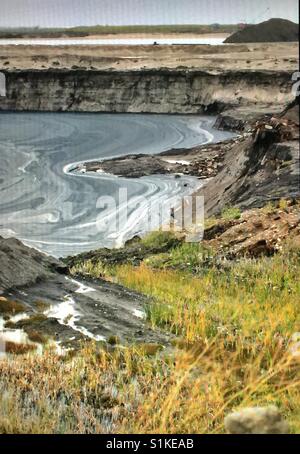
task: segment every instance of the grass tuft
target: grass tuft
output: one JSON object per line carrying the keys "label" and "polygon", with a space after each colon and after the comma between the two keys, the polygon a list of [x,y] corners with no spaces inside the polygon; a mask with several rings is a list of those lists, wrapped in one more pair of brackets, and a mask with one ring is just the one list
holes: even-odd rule
{"label": "grass tuft", "polygon": [[22,303],[6,299],[1,299],[0,302],[0,315],[7,314],[11,315],[15,315],[24,312],[26,308],[26,306]]}

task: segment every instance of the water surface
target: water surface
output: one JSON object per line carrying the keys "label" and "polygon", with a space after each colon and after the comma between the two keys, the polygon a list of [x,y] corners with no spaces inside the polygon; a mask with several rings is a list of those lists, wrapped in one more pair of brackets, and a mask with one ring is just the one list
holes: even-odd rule
{"label": "water surface", "polygon": [[151,45],[155,42],[162,45],[179,45],[200,44],[221,45],[225,39],[224,36],[220,38],[210,38],[212,37],[204,38],[186,38],[182,37],[166,38],[122,38],[117,39],[109,38],[105,39],[97,38],[71,38],[67,39],[61,38],[54,38],[48,39],[44,38],[22,39],[0,39],[0,45],[51,45],[55,46],[76,45]]}
{"label": "water surface", "polygon": [[[16,236],[26,244],[55,256],[64,256],[98,248],[118,246],[133,235],[145,233],[147,212],[150,203],[162,203],[167,200],[189,194],[201,184],[198,179],[190,177],[154,176],[137,179],[127,179],[98,173],[75,175],[67,172],[76,162],[135,153],[156,153],[173,148],[182,148],[227,138],[233,134],[213,130],[212,126],[215,121],[214,117],[165,115],[57,113],[4,113],[0,114],[0,236]],[[102,197],[112,197],[117,206],[109,209],[101,203]],[[117,232],[112,229],[116,211],[123,216]],[[122,188],[127,190],[128,201],[120,200],[118,191]]]}

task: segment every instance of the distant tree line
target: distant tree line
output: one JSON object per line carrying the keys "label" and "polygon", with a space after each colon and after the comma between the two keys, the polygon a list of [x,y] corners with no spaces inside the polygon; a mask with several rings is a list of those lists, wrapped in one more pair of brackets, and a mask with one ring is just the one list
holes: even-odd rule
{"label": "distant tree line", "polygon": [[88,26],[81,26],[70,28],[42,28],[38,27],[4,28],[0,28],[0,38],[4,39],[17,38],[50,38],[73,37],[84,37],[92,35],[131,33],[141,34],[146,33],[193,33],[197,34],[214,33],[233,33],[238,29],[238,25],[234,24],[217,24],[205,25],[189,24],[187,25],[140,25],[118,26],[106,26],[102,25]]}

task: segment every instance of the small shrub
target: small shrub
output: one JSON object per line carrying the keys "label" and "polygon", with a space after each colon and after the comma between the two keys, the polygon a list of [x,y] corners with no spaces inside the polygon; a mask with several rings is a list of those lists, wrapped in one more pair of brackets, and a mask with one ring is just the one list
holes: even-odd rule
{"label": "small shrub", "polygon": [[80,274],[97,278],[107,278],[113,275],[113,268],[114,267],[103,264],[100,260],[95,263],[95,262],[91,260],[88,260],[75,265],[70,269],[70,273],[75,276]]}
{"label": "small shrub", "polygon": [[12,342],[6,342],[5,345],[5,351],[6,353],[19,355],[28,353],[33,351],[36,350],[36,346],[34,345],[28,344],[24,344],[20,343],[20,344]]}
{"label": "small shrub", "polygon": [[179,240],[173,232],[160,230],[158,231],[152,232],[147,235],[142,239],[141,243],[147,248],[159,249],[165,247],[171,247],[177,245],[179,242]]}
{"label": "small shrub", "polygon": [[237,207],[226,207],[222,212],[222,214],[221,215],[224,220],[228,221],[233,220],[240,219],[241,215],[241,212],[239,208]]}
{"label": "small shrub", "polygon": [[272,214],[276,212],[276,207],[274,203],[274,202],[271,201],[269,202],[262,208],[262,212],[265,214]]}
{"label": "small shrub", "polygon": [[48,339],[47,338],[46,336],[41,333],[37,332],[39,331],[27,329],[26,332],[29,340],[36,343],[42,344],[46,344]]}
{"label": "small shrub", "polygon": [[38,311],[42,312],[48,309],[49,309],[49,304],[44,302],[44,301],[37,300],[39,301],[35,301],[32,303]]}
{"label": "small shrub", "polygon": [[279,208],[282,210],[286,210],[288,208],[289,204],[287,199],[285,199],[281,198],[278,203]]}
{"label": "small shrub", "polygon": [[155,355],[164,348],[163,347],[163,346],[159,344],[151,343],[142,343],[137,346],[137,350],[143,355],[147,356],[151,356]]}
{"label": "small shrub", "polygon": [[5,314],[9,314],[13,315],[21,313],[25,311],[26,307],[23,303],[18,302],[10,300],[5,299],[1,299],[0,302],[0,313],[1,315]]}
{"label": "small shrub", "polygon": [[114,345],[120,344],[120,340],[118,336],[116,335],[111,335],[108,340],[107,342],[109,343],[107,344]]}

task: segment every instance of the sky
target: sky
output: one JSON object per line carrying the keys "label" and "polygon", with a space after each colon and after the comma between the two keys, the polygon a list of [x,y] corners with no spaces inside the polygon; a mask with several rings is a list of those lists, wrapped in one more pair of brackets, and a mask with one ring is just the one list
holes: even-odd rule
{"label": "sky", "polygon": [[298,0],[0,0],[0,27],[29,27],[33,26],[50,27],[66,27],[80,25],[116,25],[149,24],[198,24],[221,23],[236,23],[240,22],[257,23],[272,17],[279,17],[289,19],[298,22]]}

